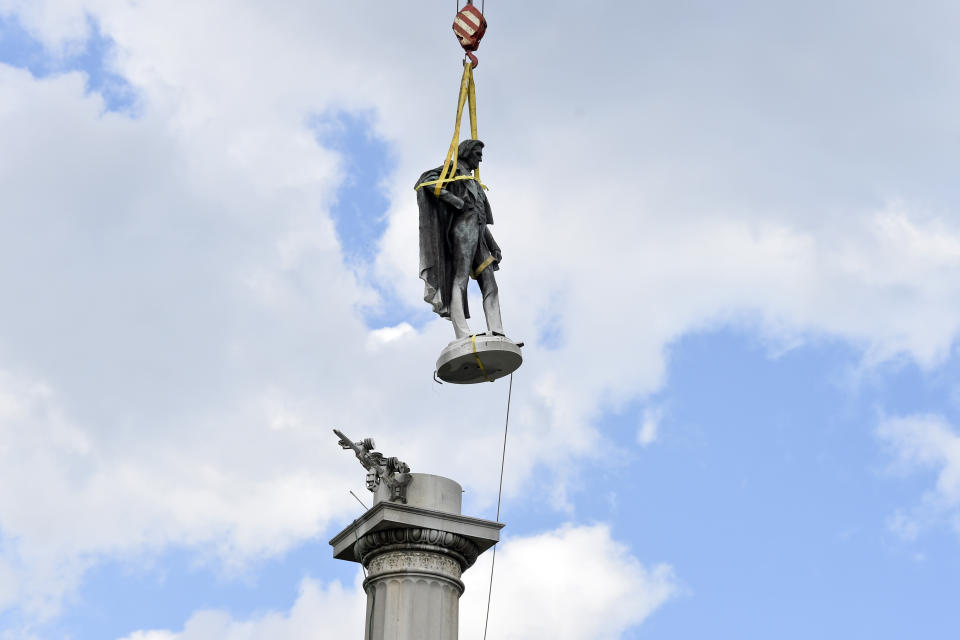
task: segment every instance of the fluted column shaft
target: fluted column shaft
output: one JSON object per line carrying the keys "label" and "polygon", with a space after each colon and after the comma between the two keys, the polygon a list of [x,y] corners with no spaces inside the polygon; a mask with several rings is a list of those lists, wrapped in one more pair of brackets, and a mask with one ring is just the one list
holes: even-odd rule
{"label": "fluted column shaft", "polygon": [[370,533],[359,539],[355,546],[356,555],[367,569],[367,578],[363,585],[368,597],[364,640],[457,640],[459,599],[464,590],[460,575],[475,561],[479,551],[475,544],[462,536],[438,530],[418,528],[400,528]]}

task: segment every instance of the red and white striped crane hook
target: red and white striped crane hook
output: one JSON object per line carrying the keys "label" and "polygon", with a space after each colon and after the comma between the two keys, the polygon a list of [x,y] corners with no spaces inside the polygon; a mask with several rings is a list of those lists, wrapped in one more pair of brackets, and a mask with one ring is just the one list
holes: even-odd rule
{"label": "red and white striped crane hook", "polygon": [[479,46],[480,41],[485,33],[487,26],[487,22],[481,11],[474,6],[472,0],[467,0],[467,4],[457,13],[453,25],[453,30],[471,63],[472,67],[477,68],[478,60],[473,53]]}

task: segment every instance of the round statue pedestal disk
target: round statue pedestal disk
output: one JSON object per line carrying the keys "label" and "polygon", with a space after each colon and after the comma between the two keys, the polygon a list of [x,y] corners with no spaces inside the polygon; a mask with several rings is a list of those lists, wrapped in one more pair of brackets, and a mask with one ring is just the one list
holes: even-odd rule
{"label": "round statue pedestal disk", "polygon": [[436,376],[444,382],[459,384],[471,384],[492,381],[511,374],[522,364],[522,355],[520,346],[508,338],[489,334],[479,334],[474,336],[460,339],[450,343],[441,353],[436,363]]}

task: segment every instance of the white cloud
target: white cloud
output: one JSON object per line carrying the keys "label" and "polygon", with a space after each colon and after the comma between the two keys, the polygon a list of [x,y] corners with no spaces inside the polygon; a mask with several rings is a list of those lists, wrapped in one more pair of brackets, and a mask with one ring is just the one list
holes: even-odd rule
{"label": "white cloud", "polygon": [[363,633],[364,601],[359,583],[350,588],[345,588],[336,582],[326,586],[312,579],[304,579],[301,583],[298,598],[289,612],[283,613],[272,612],[265,615],[247,620],[235,620],[228,613],[213,610],[197,612],[187,621],[182,631],[177,632],[156,630],[135,632],[122,640],[257,640],[304,640],[361,638]]}
{"label": "white cloud", "polygon": [[16,598],[19,585],[19,578],[16,571],[4,561],[0,559],[0,608],[8,608],[16,603]]}
{"label": "white cloud", "polygon": [[[334,448],[330,426],[357,437],[372,435],[416,469],[453,476],[468,488],[468,510],[488,506],[495,496],[501,436],[489,426],[505,402],[505,383],[465,389],[434,385],[430,376],[437,353],[452,333],[440,320],[415,331],[370,333],[355,310],[377,302],[377,294],[344,266],[329,213],[343,170],[339,155],[314,143],[307,121],[332,109],[373,109],[375,131],[393,144],[398,167],[389,182],[389,225],[374,266],[381,283],[421,310],[412,181],[445,152],[460,64],[446,14],[368,11],[362,2],[130,2],[115,0],[0,0],[54,51],[82,41],[91,15],[117,47],[109,64],[137,90],[143,114],[136,120],[106,112],[79,72],[41,80],[0,64],[0,221],[0,367],[9,408],[0,421],[0,531],[11,540],[2,557],[18,576],[17,602],[48,615],[88,564],[105,555],[136,555],[179,543],[237,564],[310,540],[355,507],[345,489],[363,482],[355,462]],[[528,456],[507,468],[507,497],[533,481],[563,504],[568,466],[595,451],[599,414],[662,385],[669,344],[690,331],[743,322],[773,339],[831,335],[859,346],[870,363],[907,355],[930,367],[945,358],[960,326],[960,222],[942,170],[955,164],[951,139],[959,98],[940,74],[896,73],[960,59],[950,21],[916,10],[924,40],[890,39],[874,28],[884,11],[833,8],[826,26],[814,8],[793,18],[819,38],[815,51],[792,45],[780,22],[728,42],[699,12],[560,2],[547,15],[532,5],[504,3],[483,47],[477,76],[481,135],[488,143],[485,170],[505,258],[500,277],[506,327],[527,342],[525,363],[515,380],[510,447]],[[554,47],[557,33],[607,34],[614,11],[620,23],[650,30],[581,47]],[[558,346],[537,344],[544,314],[557,322]],[[434,446],[456,416],[458,440],[452,450]],[[396,339],[376,350],[368,345],[392,334]]]}
{"label": "white cloud", "polygon": [[[498,549],[488,637],[497,640],[505,640],[547,637],[563,640],[608,640],[618,638],[627,630],[640,624],[657,609],[682,591],[671,567],[661,564],[649,568],[642,565],[626,545],[613,539],[606,525],[588,526],[569,526],[553,531],[528,537],[511,538]],[[461,614],[460,636],[466,640],[482,638],[489,572],[490,558],[484,557],[466,576],[469,598],[465,594]]]}
{"label": "white cloud", "polygon": [[644,410],[640,428],[637,434],[637,441],[641,446],[646,446],[655,442],[658,436],[659,424],[662,418],[662,410],[649,408]]}
{"label": "white cloud", "polygon": [[[613,539],[606,525],[578,526],[571,526],[534,536],[509,538],[498,551],[489,632],[490,640],[530,639],[537,636],[565,640],[613,640],[642,622],[681,590],[670,566],[660,565],[647,569],[633,556],[627,546]],[[222,612],[207,611],[194,614],[181,632],[139,631],[122,640],[252,640],[282,638],[290,640],[322,638],[359,638],[363,632],[364,597],[359,577],[352,589],[343,589],[337,582],[325,587],[310,579],[304,580],[297,601],[288,613],[273,613],[241,622]],[[465,576],[467,590],[461,599],[460,637],[466,640],[482,637],[488,583],[490,551]]]}
{"label": "white cloud", "polygon": [[931,469],[936,473],[936,484],[922,498],[919,504],[907,510],[899,510],[888,519],[888,527],[907,541],[915,540],[923,529],[946,520],[960,533],[960,437],[946,420],[936,415],[921,414],[902,417],[886,418],[878,426],[877,435],[889,445],[895,456],[894,469],[904,474]]}
{"label": "white cloud", "polygon": [[368,349],[374,351],[386,345],[404,338],[405,337],[415,333],[415,329],[407,322],[403,322],[395,326],[377,329],[370,332],[367,342]]}

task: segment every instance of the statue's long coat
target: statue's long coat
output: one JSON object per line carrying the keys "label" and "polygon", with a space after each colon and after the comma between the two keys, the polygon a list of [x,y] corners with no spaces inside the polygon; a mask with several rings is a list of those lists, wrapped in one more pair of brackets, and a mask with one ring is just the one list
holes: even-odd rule
{"label": "statue's long coat", "polygon": [[[419,214],[420,277],[424,282],[424,300],[432,306],[434,312],[443,317],[449,318],[454,274],[452,249],[450,242],[450,228],[457,211],[450,208],[434,195],[434,185],[417,188],[417,198]],[[445,184],[444,188],[462,199],[466,196],[465,181],[456,181]],[[442,166],[422,173],[416,185],[439,179]],[[484,197],[486,224],[493,224],[491,209],[488,200]],[[463,305],[466,319],[470,317],[466,296]],[[458,168],[457,175],[465,175],[462,169]],[[481,243],[484,239],[484,230],[480,231]],[[499,266],[495,263],[490,268],[497,270]]]}

